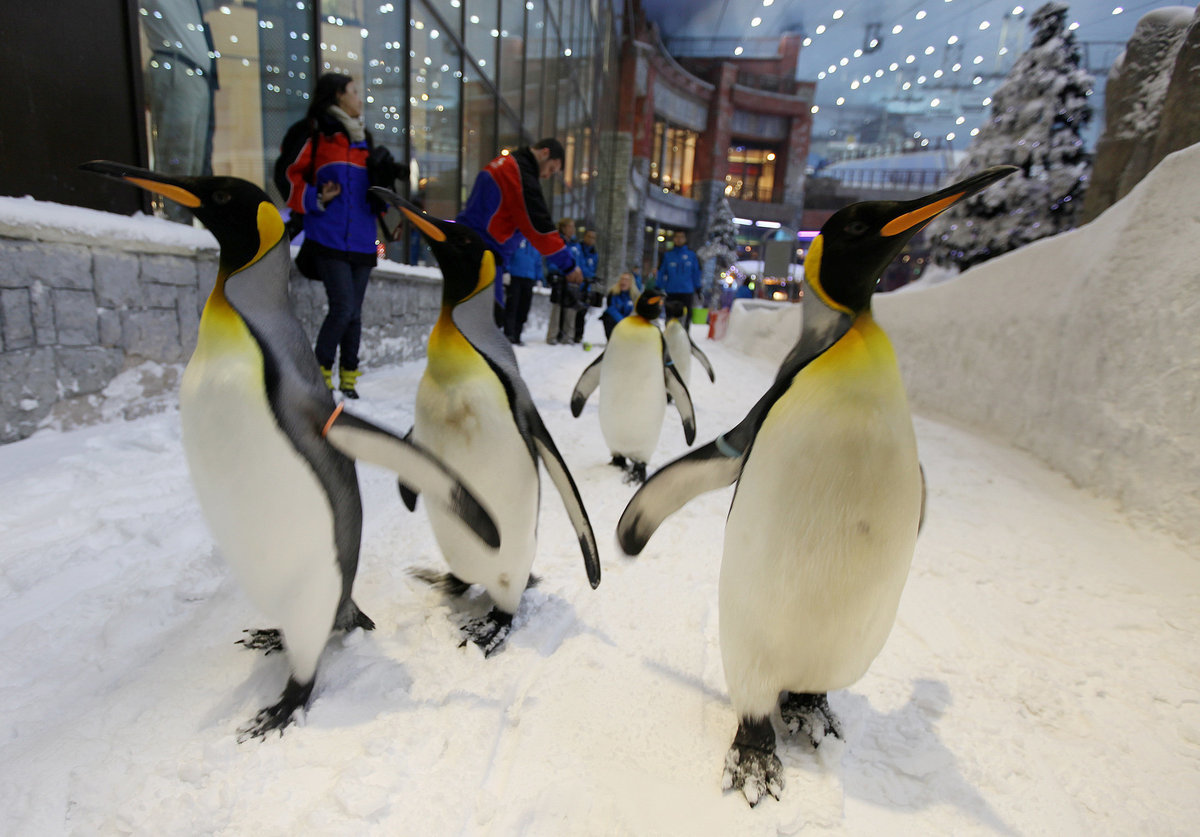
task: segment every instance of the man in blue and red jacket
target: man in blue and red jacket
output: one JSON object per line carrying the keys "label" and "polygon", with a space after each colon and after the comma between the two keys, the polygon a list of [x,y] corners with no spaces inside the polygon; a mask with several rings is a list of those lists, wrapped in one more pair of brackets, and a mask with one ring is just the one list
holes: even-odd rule
{"label": "man in blue and red jacket", "polygon": [[564,274],[575,283],[582,281],[582,274],[551,218],[539,181],[561,171],[565,156],[562,144],[554,138],[545,138],[531,146],[523,146],[510,154],[502,154],[490,162],[478,175],[466,204],[456,219],[479,233],[497,258],[497,276],[504,270],[523,236],[545,257],[548,265]]}

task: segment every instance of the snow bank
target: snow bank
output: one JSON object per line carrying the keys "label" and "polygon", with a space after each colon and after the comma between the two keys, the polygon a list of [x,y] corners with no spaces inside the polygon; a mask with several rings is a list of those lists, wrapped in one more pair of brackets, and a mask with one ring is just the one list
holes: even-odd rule
{"label": "snow bank", "polygon": [[0,236],[44,241],[77,242],[80,238],[104,242],[139,242],[145,252],[200,250],[217,250],[217,242],[209,231],[200,227],[177,223],[139,213],[129,216],[26,198],[0,197]]}
{"label": "snow bank", "polygon": [[1200,262],[1200,148],[1200,144],[1168,156],[1139,186],[1088,226],[1033,244],[969,270],[956,279],[921,290],[875,297],[877,317],[893,339],[915,409],[968,423],[1038,455],[1082,485],[1118,499],[1125,508],[1191,540],[1200,540],[1200,331],[1195,327],[1200,311],[1196,264]]}

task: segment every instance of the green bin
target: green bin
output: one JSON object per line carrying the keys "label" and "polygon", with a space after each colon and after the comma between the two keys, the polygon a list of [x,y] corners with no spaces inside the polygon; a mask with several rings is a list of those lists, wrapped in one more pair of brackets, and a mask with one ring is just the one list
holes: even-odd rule
{"label": "green bin", "polygon": [[692,323],[703,325],[708,323],[708,309],[706,308],[697,307],[692,309]]}

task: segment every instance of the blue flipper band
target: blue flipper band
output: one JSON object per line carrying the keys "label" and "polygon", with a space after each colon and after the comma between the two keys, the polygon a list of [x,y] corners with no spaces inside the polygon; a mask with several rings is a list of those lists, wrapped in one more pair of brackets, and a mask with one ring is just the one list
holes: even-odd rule
{"label": "blue flipper band", "polygon": [[724,433],[715,439],[715,444],[719,452],[723,455],[729,458],[738,458],[742,456],[742,452],[735,448],[726,441]]}

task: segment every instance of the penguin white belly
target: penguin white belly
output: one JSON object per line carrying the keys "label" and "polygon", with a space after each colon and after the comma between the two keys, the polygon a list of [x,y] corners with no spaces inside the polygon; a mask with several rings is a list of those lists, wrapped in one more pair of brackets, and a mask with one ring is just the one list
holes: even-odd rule
{"label": "penguin white belly", "polygon": [[690,387],[690,370],[692,359],[691,342],[682,325],[677,320],[671,319],[664,330],[664,337],[672,361],[680,377],[685,385]]}
{"label": "penguin white belly", "polygon": [[334,536],[333,507],[311,466],[295,449],[276,422],[265,393],[262,353],[243,323],[230,311],[213,314],[206,309],[196,350],[185,371],[181,387],[181,414],[184,446],[194,487],[215,541],[250,599],[265,615],[279,622],[285,634],[303,631],[324,637],[331,631],[342,586]]}
{"label": "penguin white belly", "polygon": [[467,531],[458,518],[430,504],[425,504],[438,544],[452,572],[466,582],[484,585],[496,604],[509,613],[515,613],[529,576],[536,549],[536,531],[539,497],[539,481],[536,465],[515,423],[503,385],[483,358],[470,348],[456,348],[453,372],[438,368],[434,355],[447,350],[435,349],[431,341],[431,359],[417,391],[413,437],[457,473],[488,510],[497,524],[501,539],[499,551],[489,549]]}
{"label": "penguin white belly", "polygon": [[739,713],[761,716],[772,710],[780,691],[825,692],[848,686],[860,678],[882,647],[890,631],[913,555],[921,501],[921,479],[911,419],[895,360],[882,332],[871,325],[851,332],[798,375],[764,420],[742,473],[727,524],[720,583],[720,631],[722,654],[731,697]]}
{"label": "penguin white belly", "polygon": [[649,462],[658,442],[666,409],[666,396],[660,332],[656,326],[641,320],[632,322],[628,319],[618,324],[606,348],[600,371],[599,390],[599,416],[603,438],[612,453],[622,455],[643,463]]}

